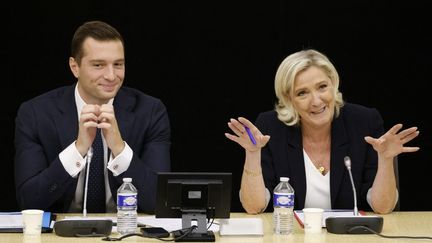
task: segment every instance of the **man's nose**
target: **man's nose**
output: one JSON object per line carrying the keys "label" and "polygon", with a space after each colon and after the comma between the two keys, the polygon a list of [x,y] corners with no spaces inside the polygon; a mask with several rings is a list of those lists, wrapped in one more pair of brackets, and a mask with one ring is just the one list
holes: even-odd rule
{"label": "man's nose", "polygon": [[115,75],[114,68],[111,66],[107,66],[107,67],[104,74],[104,78],[108,80],[112,80],[111,81],[115,79]]}

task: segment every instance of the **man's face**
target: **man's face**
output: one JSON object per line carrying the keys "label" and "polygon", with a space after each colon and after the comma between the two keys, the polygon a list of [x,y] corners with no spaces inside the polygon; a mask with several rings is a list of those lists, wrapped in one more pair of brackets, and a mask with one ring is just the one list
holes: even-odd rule
{"label": "man's face", "polygon": [[74,58],[70,58],[70,67],[74,75],[78,80],[78,90],[84,101],[88,104],[105,104],[116,95],[122,84],[125,76],[125,66],[124,49],[121,41],[117,40],[107,41],[98,41],[92,38],[87,38],[83,44],[83,56],[80,63],[77,63]]}

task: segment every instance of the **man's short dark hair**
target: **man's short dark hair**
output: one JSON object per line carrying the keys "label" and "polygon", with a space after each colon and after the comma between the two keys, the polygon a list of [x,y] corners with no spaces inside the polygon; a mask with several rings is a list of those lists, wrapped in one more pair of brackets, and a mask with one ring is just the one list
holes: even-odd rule
{"label": "man's short dark hair", "polygon": [[124,41],[121,35],[115,28],[104,22],[100,21],[90,21],[86,22],[77,29],[74,34],[71,45],[71,55],[79,65],[81,62],[81,60],[84,55],[83,44],[85,40],[89,37],[99,41],[107,41],[118,40],[122,42],[124,48]]}

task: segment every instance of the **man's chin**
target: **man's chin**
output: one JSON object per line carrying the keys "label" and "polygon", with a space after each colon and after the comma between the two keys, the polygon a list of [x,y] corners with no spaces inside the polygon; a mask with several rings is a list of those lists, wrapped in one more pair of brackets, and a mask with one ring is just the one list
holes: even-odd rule
{"label": "man's chin", "polygon": [[111,98],[115,96],[117,93],[119,89],[116,85],[115,87],[103,87],[103,88],[99,90],[100,95],[104,97],[111,97]]}
{"label": "man's chin", "polygon": [[117,92],[103,92],[99,94],[99,98],[100,100],[104,100],[108,101],[113,98],[114,98]]}
{"label": "man's chin", "polygon": [[117,94],[118,88],[116,87],[103,87],[101,91],[104,95],[110,95],[115,96],[116,92]]}

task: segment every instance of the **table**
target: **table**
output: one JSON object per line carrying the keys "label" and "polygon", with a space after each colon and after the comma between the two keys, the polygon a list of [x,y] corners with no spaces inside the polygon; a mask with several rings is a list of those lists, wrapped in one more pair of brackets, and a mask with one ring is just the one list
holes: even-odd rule
{"label": "table", "polygon": [[[393,242],[431,242],[427,241],[404,239],[386,239],[373,234],[355,235],[343,235],[327,233],[324,228],[321,234],[311,235],[305,235],[303,230],[299,224],[295,221],[295,227],[293,235],[274,235],[272,227],[272,213],[267,213],[256,215],[250,215],[243,213],[232,213],[230,218],[254,218],[258,217],[263,219],[265,233],[263,237],[220,236],[216,232],[216,242],[227,243],[236,243],[240,242],[255,243],[265,243],[270,242],[279,243],[296,242],[311,243],[342,242]],[[386,215],[382,215],[384,219],[384,225],[382,234],[389,235],[426,236],[432,236],[432,212],[396,212]],[[67,243],[84,243],[103,242],[100,237],[94,238],[88,238],[60,237],[52,233],[43,233],[40,238],[26,238],[20,233],[0,233],[0,243]],[[120,242],[162,242],[155,239],[141,238],[136,236],[124,239]],[[61,218],[70,214],[61,214],[57,217]],[[103,216],[112,217],[112,214],[101,215]],[[117,233],[113,233],[112,236],[118,236]]]}

